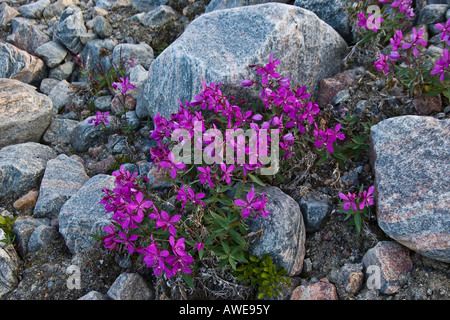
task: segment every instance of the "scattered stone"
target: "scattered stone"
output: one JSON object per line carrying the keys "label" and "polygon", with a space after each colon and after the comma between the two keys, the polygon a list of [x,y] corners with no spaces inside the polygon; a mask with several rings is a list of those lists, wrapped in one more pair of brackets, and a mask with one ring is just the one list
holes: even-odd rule
{"label": "scattered stone", "polygon": [[414,116],[402,116],[384,120],[371,128],[371,161],[375,176],[375,198],[377,205],[377,221],[382,230],[391,238],[426,257],[449,263],[450,259],[450,202],[448,171],[442,169],[450,167],[450,120],[438,120],[432,117]]}
{"label": "scattered stone", "polygon": [[97,144],[101,143],[105,141],[109,134],[109,128],[111,127],[112,117],[108,115],[109,123],[105,125],[107,126],[106,130],[103,125],[94,126],[94,124],[89,122],[90,119],[95,119],[95,116],[91,116],[80,122],[77,125],[72,131],[70,140],[71,144],[75,151],[80,152],[86,151],[91,147]]}
{"label": "scattered stone", "polygon": [[109,298],[105,295],[97,291],[90,291],[90,292],[83,296],[78,299],[79,300],[109,300]]}
{"label": "scattered stone", "polygon": [[47,6],[51,3],[50,0],[39,0],[35,2],[32,2],[26,5],[22,5],[19,7],[19,11],[22,15],[23,17],[28,18],[34,19],[42,17],[42,13]]}
{"label": "scattered stone", "polygon": [[[250,90],[241,86],[241,80],[255,76],[247,66],[257,63],[267,63],[271,53],[282,62],[277,71],[281,74],[291,77],[292,83],[306,85],[309,93],[316,95],[319,81],[342,70],[341,62],[347,51],[347,44],[337,32],[311,12],[295,6],[277,3],[263,4],[216,11],[202,15],[190,23],[181,36],[161,53],[151,64],[149,78],[143,83],[138,96],[136,110],[139,117],[154,116],[157,112],[166,117],[178,110],[178,101],[192,100],[202,87],[202,81],[222,83],[221,89],[229,95],[241,98],[257,99]],[[168,94],[161,95],[160,91]],[[237,45],[237,38],[241,39]]]}
{"label": "scattered stone", "polygon": [[366,273],[368,267],[375,266],[379,268],[380,273],[379,284],[380,288],[379,289],[381,293],[388,294],[395,294],[400,288],[406,284],[413,266],[409,253],[409,250],[405,247],[398,243],[393,241],[381,241],[373,248],[366,252],[362,260],[362,262]]}
{"label": "scattered stone", "polygon": [[53,104],[53,112],[54,114],[58,114],[61,109],[67,104],[71,101],[72,97],[74,94],[74,88],[72,84],[65,80],[61,80],[51,91],[48,96],[51,100]]}
{"label": "scattered stone", "polygon": [[20,270],[20,259],[13,245],[7,245],[1,241],[6,239],[6,235],[2,229],[0,229],[0,288],[0,299],[6,294],[13,290],[19,282]]}
{"label": "scattered stone", "polygon": [[140,12],[148,12],[152,10],[161,5],[165,5],[167,4],[169,0],[132,0],[131,5],[132,3],[132,7]]}
{"label": "scattered stone", "polygon": [[319,282],[301,285],[296,288],[293,292],[290,299],[293,300],[339,300],[335,286],[329,282],[325,277],[319,281]]}
{"label": "scattered stone", "polygon": [[84,167],[80,162],[67,156],[68,155],[61,154],[56,158],[48,161],[40,187],[39,193],[39,197],[33,212],[34,216],[38,218],[46,217],[49,218],[56,218],[63,204],[82,187],[89,178],[85,172]]}
{"label": "scattered stone", "polygon": [[67,55],[67,51],[58,41],[54,40],[46,43],[40,46],[36,50],[36,55],[42,59],[46,63],[47,67],[52,68],[56,67],[64,60]]}
{"label": "scattered stone", "polygon": [[59,80],[68,80],[74,69],[75,65],[72,61],[68,61],[54,68],[49,71],[49,77],[52,78]]}
{"label": "scattered stone", "polygon": [[8,145],[29,142],[39,142],[46,129],[50,125],[53,116],[52,107],[52,101],[45,95],[37,92],[35,87],[16,80],[8,79],[0,79],[0,132],[2,133],[0,137],[0,148]]}
{"label": "scattered stone", "polygon": [[149,60],[154,59],[154,53],[152,48],[148,45],[144,43],[136,44],[131,44],[126,43],[115,46],[112,55],[112,62],[116,65],[120,65],[121,61],[127,73],[131,70],[130,60],[134,65],[142,65],[144,68],[149,67]]}
{"label": "scattered stone", "polygon": [[161,5],[153,10],[148,12],[142,17],[141,22],[144,25],[150,27],[157,27],[165,24],[169,22],[177,19],[180,14],[169,6],[165,5]]}
{"label": "scattered stone", "polygon": [[414,106],[419,115],[429,115],[432,113],[434,113],[442,111],[442,100],[440,95],[436,95],[438,96],[419,96],[414,98],[413,103]]}
{"label": "scattered stone", "polygon": [[318,17],[327,23],[337,31],[346,41],[350,43],[353,39],[351,27],[352,23],[349,14],[347,10],[349,6],[348,0],[317,0],[313,1],[303,0],[296,0],[294,3],[295,6],[298,6],[311,11],[315,13]]}
{"label": "scattered stone", "polygon": [[146,281],[139,275],[135,273],[122,273],[111,286],[107,293],[108,296],[115,300],[152,300],[154,297],[154,292],[150,288]]}
{"label": "scattered stone", "polygon": [[32,232],[28,241],[27,250],[29,252],[37,252],[42,250],[49,246],[50,243],[59,235],[57,230],[53,227],[45,225],[40,225]]}
{"label": "scattered stone", "polygon": [[25,83],[37,83],[44,77],[45,71],[45,65],[42,60],[13,45],[0,40],[0,61],[3,61],[0,65],[0,78],[8,78],[18,80]]}
{"label": "scattered stone", "polygon": [[310,192],[302,197],[299,202],[300,208],[304,219],[305,227],[306,232],[315,232],[319,230],[323,222],[331,211],[332,207],[329,198],[324,194],[317,192]]}
{"label": "scattered stone", "polygon": [[338,92],[333,99],[332,104],[335,105],[339,105],[343,103],[348,101],[350,98],[351,97],[348,89],[345,89]]}
{"label": "scattered stone", "polygon": [[317,102],[320,106],[326,106],[333,103],[333,100],[340,91],[347,89],[354,84],[357,79],[357,75],[362,74],[363,70],[357,69],[350,69],[337,74],[334,76],[329,78],[323,79],[320,81],[318,97]]}
{"label": "scattered stone", "polygon": [[59,23],[54,33],[54,37],[58,40],[70,51],[74,54],[81,52],[83,46],[81,42],[80,37],[82,34],[87,32],[84,22],[82,10],[76,6],[72,6],[65,9],[61,14]]}
{"label": "scattered stone", "polygon": [[43,142],[47,144],[53,145],[64,144],[70,144],[71,133],[78,123],[78,121],[73,120],[69,119],[59,118],[54,118],[52,122],[48,128],[45,132],[43,136]]}
{"label": "scattered stone", "polygon": [[74,6],[76,5],[78,1],[76,0],[57,0],[56,2],[49,5],[45,8],[42,14],[43,17],[48,19],[50,18],[57,17],[59,18],[61,14],[67,7]]}
{"label": "scattered stone", "polygon": [[28,243],[31,236],[35,229],[42,225],[49,226],[49,221],[46,219],[38,219],[26,216],[24,217],[18,217],[14,224],[13,231],[16,237],[15,241],[17,245],[18,251],[21,257],[25,257],[28,252]]}
{"label": "scattered stone", "polygon": [[95,97],[94,104],[95,108],[101,111],[110,111],[111,109],[111,102],[113,98],[111,95],[106,95],[108,96],[100,96],[96,98]]}
{"label": "scattered stone", "polygon": [[0,197],[11,195],[20,195],[32,189],[37,187],[39,182],[43,175],[47,161],[55,157],[55,153],[50,147],[33,142],[11,145],[0,149]]}
{"label": "scattered stone", "polygon": [[113,30],[109,22],[102,16],[96,16],[94,19],[93,27],[93,31],[101,38],[106,38],[110,36],[111,36]]}
{"label": "scattered stone", "polygon": [[424,7],[420,12],[418,16],[418,20],[417,23],[418,25],[423,24],[433,24],[446,21],[445,20],[445,16],[447,11],[450,7],[449,5],[443,4],[429,4]]}
{"label": "scattered stone", "polygon": [[109,55],[103,55],[100,51],[105,50],[108,52],[112,52],[114,48],[117,44],[117,40],[113,39],[95,39],[88,42],[83,50],[80,55],[85,67],[89,72],[96,71],[100,68],[103,70],[108,70],[112,67],[111,59]]}
{"label": "scattered stone", "polygon": [[50,41],[49,37],[35,25],[33,20],[26,19],[21,17],[17,17],[12,20],[12,33],[7,37],[7,41],[19,48],[26,51],[32,55],[36,55],[36,49],[40,46]]}
{"label": "scattered stone", "polygon": [[345,293],[355,295],[359,293],[363,289],[364,283],[364,278],[363,267],[364,267],[362,263],[356,264],[352,264],[346,263],[337,271],[333,270],[329,277],[330,281],[336,284],[337,287],[342,289]]}
{"label": "scattered stone", "polygon": [[111,223],[110,217],[106,212],[104,206],[98,202],[105,196],[103,188],[111,189],[115,188],[115,177],[107,175],[96,175],[91,178],[68,200],[63,205],[59,213],[59,231],[64,238],[67,246],[72,253],[76,253],[79,250],[93,245],[97,242],[90,236],[100,232],[103,227]]}
{"label": "scattered stone", "polygon": [[289,276],[297,275],[301,273],[305,254],[305,248],[306,234],[302,214],[298,203],[293,199],[284,193],[277,187],[270,186],[258,191],[257,196],[263,190],[268,201],[266,208],[271,214],[264,219],[260,217],[257,220],[252,218],[248,220],[249,233],[262,231],[261,235],[256,237],[249,247],[249,253],[254,256],[261,257],[265,254],[270,254],[274,264],[285,268]]}
{"label": "scattered stone", "polygon": [[13,203],[13,208],[19,211],[23,211],[31,209],[31,211],[34,207],[37,201],[39,193],[37,190],[31,190],[23,196],[21,197]]}
{"label": "scattered stone", "polygon": [[218,10],[229,9],[238,7],[251,5],[262,4],[270,2],[275,2],[286,3],[289,1],[281,0],[277,0],[273,1],[269,0],[212,0],[205,9],[205,13],[207,13]]}
{"label": "scattered stone", "polygon": [[6,2],[4,2],[0,4],[0,27],[5,27],[11,23],[12,19],[19,15],[20,15],[20,13],[12,7],[8,6]]}

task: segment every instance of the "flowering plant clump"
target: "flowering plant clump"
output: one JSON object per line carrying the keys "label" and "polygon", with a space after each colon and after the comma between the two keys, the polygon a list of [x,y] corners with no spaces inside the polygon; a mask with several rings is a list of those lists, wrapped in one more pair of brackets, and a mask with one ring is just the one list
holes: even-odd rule
{"label": "flowering plant clump", "polygon": [[356,232],[358,236],[361,231],[363,218],[364,219],[369,217],[368,213],[369,207],[373,205],[374,203],[373,195],[374,191],[374,186],[369,187],[368,190],[363,190],[363,186],[361,186],[358,194],[349,192],[346,194],[342,193],[338,194],[342,201],[341,205],[341,209],[346,215],[345,220],[348,220],[351,216],[354,219],[349,223],[355,226]]}
{"label": "flowering plant clump", "polygon": [[[151,191],[147,178],[138,178],[137,173],[130,173],[122,168],[112,174],[116,177],[116,188],[104,191],[106,195],[101,202],[112,219],[111,225],[105,226],[104,247],[113,250],[125,250],[140,257],[146,266],[153,269],[154,275],[169,278],[180,275],[192,288],[197,277],[196,272],[205,260],[215,263],[219,270],[226,267],[236,272],[239,264],[248,264],[248,219],[266,219],[272,215],[269,206],[270,197],[261,190],[265,185],[264,180],[277,174],[283,161],[287,161],[299,153],[299,149],[314,147],[333,154],[333,145],[345,138],[339,124],[331,128],[316,125],[315,118],[320,112],[319,106],[311,100],[304,86],[291,86],[291,78],[279,75],[276,70],[281,61],[270,55],[268,64],[250,66],[262,80],[245,79],[242,83],[243,87],[255,87],[263,104],[260,111],[244,109],[234,104],[235,98],[225,96],[221,89],[221,83],[203,83],[203,89],[191,101],[179,102],[179,111],[166,118],[159,114],[153,117],[154,129],[149,136],[156,141],[156,146],[149,150],[153,164],[169,178],[173,187],[166,196],[175,201],[175,205],[170,205]],[[122,81],[121,89],[127,88],[127,81]],[[265,284],[272,295],[273,286]],[[281,279],[275,273],[273,279]]]}
{"label": "flowering plant clump", "polygon": [[[353,8],[354,12],[366,10],[375,12],[375,17],[366,18],[364,12],[358,12],[358,24],[362,37],[361,41],[373,40],[382,48],[389,44],[390,52],[379,53],[378,58],[374,63],[375,70],[389,78],[398,80],[404,87],[408,88],[411,95],[419,95],[423,94],[431,96],[442,94],[450,99],[450,84],[447,73],[450,65],[448,47],[450,43],[450,19],[445,23],[434,24],[440,34],[442,53],[440,58],[429,57],[423,50],[428,44],[425,38],[425,30],[410,26],[415,16],[411,0],[380,0],[378,1],[356,1]],[[389,11],[385,9],[387,5],[393,8]]]}

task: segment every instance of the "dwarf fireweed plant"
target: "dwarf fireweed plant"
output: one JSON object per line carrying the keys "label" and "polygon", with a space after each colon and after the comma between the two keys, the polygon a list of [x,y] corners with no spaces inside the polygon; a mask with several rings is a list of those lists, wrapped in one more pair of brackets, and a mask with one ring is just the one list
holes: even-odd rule
{"label": "dwarf fireweed plant", "polygon": [[[175,205],[170,204],[152,191],[147,178],[138,178],[138,174],[125,171],[123,166],[114,172],[116,187],[112,190],[104,189],[105,195],[101,202],[112,219],[111,224],[104,227],[103,245],[108,249],[123,251],[136,256],[159,277],[168,278],[181,276],[192,289],[201,276],[196,272],[204,263],[213,264],[219,270],[226,268],[238,273],[248,269],[240,267],[257,262],[262,269],[251,276],[251,282],[260,284],[260,292],[274,294],[284,272],[275,268],[268,274],[263,268],[272,265],[266,258],[262,260],[248,259],[249,239],[256,235],[248,233],[248,219],[266,219],[271,216],[269,197],[264,193],[265,179],[278,173],[281,164],[296,156],[301,148],[314,148],[332,153],[338,140],[346,138],[340,130],[340,124],[327,128],[323,125],[317,126],[315,120],[320,111],[319,106],[310,100],[305,87],[291,85],[291,78],[279,75],[276,70],[281,61],[270,55],[267,65],[249,65],[259,79],[244,79],[241,85],[256,90],[261,101],[260,111],[244,109],[235,104],[236,98],[223,95],[220,83],[203,83],[203,88],[191,101],[179,102],[179,111],[166,118],[158,114],[153,117],[154,128],[150,136],[157,144],[149,150],[153,165],[166,175],[172,186],[166,195]],[[254,277],[262,277],[258,282]]]}
{"label": "dwarf fireweed plant", "polygon": [[[357,15],[359,29],[361,37],[360,42],[374,41],[382,48],[389,44],[390,52],[379,53],[378,58],[374,63],[375,70],[390,80],[396,80],[408,90],[411,96],[418,96],[422,95],[433,96],[441,94],[450,99],[450,83],[448,75],[450,62],[448,48],[450,44],[450,21],[434,25],[440,32],[440,38],[443,49],[441,57],[437,59],[427,56],[424,49],[428,44],[424,37],[424,30],[414,27],[410,30],[411,21],[415,16],[411,0],[389,0],[369,1],[355,1],[351,11]],[[367,17],[364,13],[366,9],[374,14]],[[392,10],[387,10],[387,6],[391,6]],[[406,36],[408,31],[410,35]]]}
{"label": "dwarf fireweed plant", "polygon": [[[374,190],[374,186],[369,187],[368,190],[364,190],[364,186],[361,186],[358,194],[349,192],[346,194],[342,193],[338,194],[342,201],[340,205],[341,211],[346,214],[345,220],[348,220],[348,225],[355,225],[356,234],[359,235],[361,231],[362,226],[362,222],[369,217],[369,209],[374,203],[373,196]],[[353,220],[349,220],[352,216]]]}

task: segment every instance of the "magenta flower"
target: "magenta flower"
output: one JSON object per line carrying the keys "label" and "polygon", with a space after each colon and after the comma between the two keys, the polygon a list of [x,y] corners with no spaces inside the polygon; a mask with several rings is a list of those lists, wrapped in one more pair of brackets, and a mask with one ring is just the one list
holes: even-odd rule
{"label": "magenta flower", "polygon": [[220,167],[223,172],[222,181],[226,181],[229,186],[231,183],[231,179],[233,170],[235,169],[235,165],[231,165],[227,168],[226,164],[221,162]]}
{"label": "magenta flower", "polygon": [[242,81],[242,86],[244,87],[248,87],[253,86],[254,82],[254,81],[247,79],[246,79]]}
{"label": "magenta flower", "polygon": [[195,261],[192,257],[188,256],[185,250],[185,239],[181,238],[175,241],[175,237],[171,236],[170,235],[169,242],[171,245],[174,256],[170,256],[166,258],[165,262],[169,265],[173,267],[172,270],[168,270],[166,273],[167,277],[169,278],[181,271],[186,274],[192,273],[192,270],[187,266]]}
{"label": "magenta flower", "polygon": [[412,6],[412,0],[396,0],[390,5],[395,8],[398,7],[400,12],[403,12],[408,18],[412,18],[415,15]]}
{"label": "magenta flower", "polygon": [[403,39],[403,35],[401,30],[396,30],[393,38],[390,39],[390,42],[392,46],[392,51],[397,51],[400,46],[401,46]]}
{"label": "magenta flower", "polygon": [[446,23],[441,23],[435,24],[435,27],[440,30],[440,40],[442,41],[446,41],[449,46],[450,44],[450,19],[448,19]]}
{"label": "magenta flower", "polygon": [[137,87],[129,82],[129,77],[124,78],[120,77],[120,82],[116,83],[116,82],[112,84],[112,86],[113,88],[121,90],[122,95],[123,94],[126,94],[128,90],[132,90],[136,88]]}
{"label": "magenta flower", "polygon": [[114,250],[117,248],[118,244],[116,240],[117,234],[116,235],[116,230],[113,225],[108,225],[110,226],[104,226],[104,228],[103,228],[108,234],[103,239],[104,243],[105,241],[104,247],[107,249]]}
{"label": "magenta flower", "polygon": [[145,212],[147,208],[153,206],[153,202],[144,199],[142,192],[138,192],[138,193],[135,197],[134,201],[128,204],[128,207],[130,211],[131,212],[135,211],[140,221],[136,221],[137,223],[141,222],[144,216],[144,212]]}
{"label": "magenta flower", "polygon": [[130,255],[134,252],[134,245],[133,241],[136,241],[138,238],[139,237],[135,234],[133,234],[129,236],[128,235],[121,231],[118,232],[120,238],[119,238],[115,240],[116,242],[123,243],[126,247]]}
{"label": "magenta flower", "polygon": [[176,235],[176,229],[174,225],[180,220],[181,216],[182,215],[175,215],[172,217],[166,212],[165,211],[161,211],[160,218],[156,222],[156,227],[162,227],[162,230],[165,231],[168,229],[170,234],[174,236]]}
{"label": "magenta flower", "polygon": [[200,251],[204,249],[204,244],[201,242],[200,242],[194,247],[198,250],[196,251]]}
{"label": "magenta flower", "polygon": [[108,124],[109,123],[108,116],[110,112],[108,111],[104,113],[98,111],[95,116],[95,118],[92,118],[88,119],[88,123],[94,123],[94,127],[98,126],[99,124],[103,124],[106,128],[106,124]]}
{"label": "magenta flower", "polygon": [[136,251],[140,253],[144,256],[143,261],[148,268],[154,268],[153,271],[155,276],[160,275],[163,271],[167,272],[168,270],[165,265],[164,260],[169,256],[169,252],[166,250],[161,250],[157,247],[155,243],[153,243],[149,246],[144,248],[136,249]]}
{"label": "magenta flower", "polygon": [[356,194],[353,194],[349,192],[347,196],[345,194],[341,193],[339,195],[340,198],[344,200],[343,208],[344,210],[348,210],[351,206],[354,211],[358,211],[357,206],[355,202],[356,200]]}
{"label": "magenta flower", "polygon": [[254,71],[263,77],[261,83],[264,87],[268,82],[269,78],[277,79],[281,77],[280,76],[279,74],[275,72],[276,67],[280,62],[279,58],[278,60],[273,61],[273,55],[271,54],[269,58],[269,62],[270,61],[267,65],[263,67],[259,67]]}
{"label": "magenta flower", "polygon": [[207,182],[210,187],[214,189],[214,185],[212,181],[211,180],[211,169],[208,165],[206,168],[200,167],[197,168],[199,172],[200,172],[199,177],[201,184],[205,184]]}
{"label": "magenta flower", "polygon": [[443,82],[445,77],[445,71],[449,68],[450,62],[449,52],[447,49],[443,49],[443,55],[441,59],[437,60],[435,66],[434,64],[433,70],[429,73],[432,75],[439,75],[440,81]]}
{"label": "magenta flower", "polygon": [[423,28],[422,30],[421,28],[418,32],[414,26],[413,29],[413,34],[412,34],[410,39],[410,43],[406,42],[402,45],[402,49],[407,50],[412,47],[413,47],[413,54],[416,58],[418,55],[418,51],[417,46],[420,45],[425,47],[428,44],[422,39],[424,32]]}
{"label": "magenta flower", "polygon": [[361,192],[358,197],[362,200],[360,204],[359,205],[359,209],[363,210],[365,206],[373,205],[374,204],[373,195],[372,195],[374,191],[374,186],[372,186],[366,191],[365,189],[362,194]]}
{"label": "magenta flower", "polygon": [[383,71],[387,76],[390,68],[388,64],[388,62],[389,56],[386,56],[380,53],[379,56],[380,59],[376,61],[375,62],[375,69],[378,70]]}
{"label": "magenta flower", "polygon": [[171,171],[170,175],[172,179],[175,179],[177,175],[177,171],[180,170],[184,170],[185,168],[185,164],[181,162],[175,162],[175,154],[174,156],[173,152],[170,152],[166,161],[163,161],[159,162],[159,166]]}

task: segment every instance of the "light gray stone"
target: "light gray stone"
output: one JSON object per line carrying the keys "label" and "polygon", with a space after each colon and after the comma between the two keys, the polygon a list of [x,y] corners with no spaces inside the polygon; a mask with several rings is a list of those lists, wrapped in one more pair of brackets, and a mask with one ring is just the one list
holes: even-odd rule
{"label": "light gray stone", "polygon": [[132,0],[132,4],[133,8],[141,12],[148,12],[152,10],[161,5],[166,5],[168,2],[168,0]]}
{"label": "light gray stone", "polygon": [[43,136],[43,142],[47,144],[53,145],[64,144],[69,144],[71,136],[72,131],[78,123],[78,121],[69,119],[59,118],[54,118],[52,122],[48,128],[45,132]]}
{"label": "light gray stone", "polygon": [[157,27],[175,20],[181,15],[169,6],[165,5],[161,5],[151,11],[147,12],[141,19],[141,23],[149,27]]}
{"label": "light gray stone", "polygon": [[56,239],[58,235],[58,231],[53,227],[45,225],[39,225],[31,234],[27,246],[27,251],[31,253],[32,252],[37,252],[42,250],[49,246],[52,241]]}
{"label": "light gray stone", "polygon": [[228,96],[234,96],[240,99],[256,100],[257,98],[251,91],[241,86],[242,80],[256,77],[248,65],[268,63],[270,54],[274,54],[274,58],[282,61],[277,71],[285,76],[290,76],[293,84],[305,85],[310,93],[316,95],[320,79],[329,77],[343,69],[341,63],[347,52],[347,45],[344,39],[333,29],[310,11],[291,5],[276,3],[263,4],[215,11],[202,15],[190,23],[182,35],[159,55],[151,64],[149,78],[143,83],[138,96],[136,110],[139,117],[153,116],[159,113],[167,118],[171,113],[178,111],[179,106],[178,101],[192,101],[193,97],[199,93],[203,82],[222,82],[221,90]]}
{"label": "light gray stone", "polygon": [[33,142],[10,145],[0,149],[0,197],[22,194],[32,189],[37,187],[39,182],[43,175],[47,161],[56,157],[56,154],[50,147]]}
{"label": "light gray stone", "polygon": [[287,3],[290,1],[282,0],[229,0],[212,0],[205,9],[205,13],[207,13],[218,10],[229,9],[237,7],[253,5],[261,4],[270,2],[274,2]]}
{"label": "light gray stone", "polygon": [[62,64],[61,64],[56,67],[51,69],[49,72],[48,76],[55,79],[62,80],[68,80],[73,71],[75,67],[75,65],[72,61],[68,61]]}
{"label": "light gray stone", "polygon": [[154,53],[152,48],[148,45],[144,43],[136,44],[130,44],[126,43],[115,46],[112,55],[112,62],[117,66],[122,63],[126,72],[129,73],[132,67],[129,64],[130,59],[133,59],[135,65],[142,65],[144,68],[149,65],[147,64],[149,60],[154,58]]}
{"label": "light gray stone", "polygon": [[12,7],[8,6],[6,2],[4,2],[0,4],[0,27],[4,27],[10,24],[12,19],[19,15],[20,15],[20,13]]}
{"label": "light gray stone", "polygon": [[90,291],[90,292],[83,296],[78,299],[79,300],[109,300],[109,298],[101,293],[97,291]]}
{"label": "light gray stone", "polygon": [[81,42],[80,37],[82,34],[87,32],[84,22],[82,10],[76,6],[72,6],[65,9],[61,14],[59,23],[55,31],[54,36],[59,41],[69,50],[74,54],[78,54],[82,50],[83,46]]}
{"label": "light gray stone", "polygon": [[46,217],[51,218],[56,218],[63,204],[72,196],[89,180],[89,176],[86,173],[83,164],[76,160],[68,157],[67,155],[61,154],[56,158],[48,161],[40,187],[38,199],[33,212],[33,215],[38,218]]}
{"label": "light gray stone", "polygon": [[21,257],[25,257],[28,252],[28,243],[33,232],[40,226],[49,226],[49,219],[38,219],[31,217],[26,216],[24,217],[20,217],[16,219],[13,229],[15,236],[15,241],[17,245],[18,251],[20,253]]}
{"label": "light gray stone", "polygon": [[90,236],[98,233],[103,230],[103,227],[111,223],[111,216],[107,214],[103,205],[98,203],[105,195],[103,191],[104,188],[111,189],[115,188],[115,177],[107,175],[96,175],[91,178],[68,200],[63,205],[59,213],[59,231],[62,235],[68,248],[72,253],[76,253],[81,249],[94,245],[97,242]]}
{"label": "light gray stone", "polygon": [[113,31],[111,24],[107,21],[107,19],[102,16],[96,16],[94,19],[93,29],[96,34],[101,38],[105,38],[110,37]]}
{"label": "light gray stone", "polygon": [[40,46],[50,41],[50,38],[42,31],[34,25],[34,21],[20,17],[12,19],[12,33],[7,37],[7,41],[19,48],[26,51],[32,55],[36,55],[36,49]]}
{"label": "light gray stone", "polygon": [[64,46],[62,46],[59,42],[54,40],[46,43],[38,47],[35,52],[37,56],[41,58],[46,64],[49,68],[53,68],[60,64],[64,60],[67,55],[67,51]]}
{"label": "light gray stone", "polygon": [[326,195],[316,192],[310,192],[302,197],[299,202],[300,207],[303,217],[305,225],[306,232],[314,232],[319,230],[323,222],[331,211],[332,207],[329,199]]}
{"label": "light gray stone", "polygon": [[42,136],[52,121],[53,115],[52,101],[45,95],[37,92],[35,87],[21,82],[17,80],[7,79],[0,79],[0,148],[8,145],[26,142],[39,142]]}
{"label": "light gray stone", "polygon": [[28,4],[20,6],[18,10],[22,15],[23,17],[35,19],[41,17],[44,10],[51,2],[50,0],[39,0],[35,2],[31,2]]}
{"label": "light gray stone", "polygon": [[108,296],[115,300],[152,300],[154,297],[154,292],[150,288],[146,281],[139,274],[133,273],[122,273],[115,281],[111,286],[107,293]]}
{"label": "light gray stone", "polygon": [[[20,259],[13,245],[6,245],[2,242],[0,242],[0,298],[11,291],[17,286],[19,282],[20,270]],[[6,239],[4,231],[0,228],[0,241]]]}
{"label": "light gray stone", "polygon": [[48,96],[51,100],[53,105],[53,113],[56,114],[59,112],[62,107],[70,102],[72,97],[74,94],[74,87],[70,83],[65,80],[61,80],[51,91]]}

